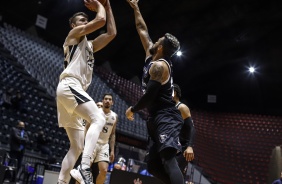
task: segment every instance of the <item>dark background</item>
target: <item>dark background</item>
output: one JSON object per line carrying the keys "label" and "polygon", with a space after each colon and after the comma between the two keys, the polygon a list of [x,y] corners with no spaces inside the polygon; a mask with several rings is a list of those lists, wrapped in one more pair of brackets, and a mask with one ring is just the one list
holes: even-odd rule
{"label": "dark background", "polygon": [[[150,36],[154,42],[168,31],[177,36],[181,43],[182,57],[174,57],[174,81],[182,87],[183,99],[191,109],[203,109],[233,112],[242,112],[266,114],[282,115],[281,107],[282,97],[282,43],[282,0],[276,0],[190,0],[140,0],[139,4],[141,11],[149,29]],[[11,0],[0,2],[0,13],[3,21],[36,35],[57,46],[62,47],[65,38],[69,31],[68,18],[77,11],[85,11],[94,19],[95,13],[88,11],[84,6],[82,0]],[[95,56],[97,65],[107,67],[120,76],[138,83],[140,82],[145,54],[135,28],[133,11],[125,0],[110,0],[117,25],[118,34],[114,41],[103,50],[98,52]],[[34,25],[38,14],[48,18],[47,28],[43,29]],[[207,98],[209,94],[217,96],[217,103],[207,103]],[[253,66],[257,69],[253,75],[248,72],[248,66]],[[93,38],[105,30],[102,29],[88,37]]]}

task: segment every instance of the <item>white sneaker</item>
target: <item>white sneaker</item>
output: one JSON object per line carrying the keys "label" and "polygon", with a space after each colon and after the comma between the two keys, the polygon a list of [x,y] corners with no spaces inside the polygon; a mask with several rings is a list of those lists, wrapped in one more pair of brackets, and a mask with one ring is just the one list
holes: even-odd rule
{"label": "white sneaker", "polygon": [[68,184],[66,182],[62,181],[59,180],[57,183],[58,184]]}
{"label": "white sneaker", "polygon": [[82,178],[82,177],[78,169],[80,168],[77,167],[76,169],[72,169],[70,172],[70,174],[75,180],[81,184],[85,184],[83,179]]}

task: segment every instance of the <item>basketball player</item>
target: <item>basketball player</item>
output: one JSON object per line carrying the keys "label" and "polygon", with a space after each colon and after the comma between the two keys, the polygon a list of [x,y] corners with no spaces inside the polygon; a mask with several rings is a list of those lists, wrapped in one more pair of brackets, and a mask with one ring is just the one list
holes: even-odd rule
{"label": "basketball player", "polygon": [[[103,104],[101,108],[105,117],[106,121],[106,123],[101,132],[98,139],[96,147],[93,153],[93,158],[91,161],[94,168],[97,162],[99,170],[99,173],[96,179],[96,184],[102,184],[105,182],[107,171],[109,164],[107,163],[115,161],[114,160],[114,155],[115,137],[115,133],[116,125],[118,118],[117,114],[111,110],[113,103],[112,95],[110,94],[104,94],[102,104]],[[75,169],[71,170],[71,175],[75,177],[78,182],[81,183],[82,179],[80,176],[79,171]]]}
{"label": "basketball player", "polygon": [[[60,77],[60,81],[57,88],[57,104],[59,127],[64,127],[70,141],[70,148],[63,160],[58,180],[59,184],[69,183],[70,177],[70,171],[74,166],[77,159],[83,150],[81,165],[79,172],[83,179],[83,183],[88,184],[92,184],[92,176],[90,170],[90,161],[97,141],[100,133],[105,123],[105,119],[101,112],[91,97],[85,92],[91,83],[94,63],[94,58],[93,54],[103,48],[112,41],[116,34],[116,28],[114,19],[109,1],[105,7],[96,0],[84,0],[85,6],[90,10],[97,12],[94,20],[88,21],[88,17],[84,12],[79,12],[73,15],[70,19],[70,24],[71,30],[66,38],[63,46],[65,59],[65,68]],[[98,36],[95,40],[88,41],[86,35],[91,33],[107,24],[107,32]],[[90,125],[89,130],[85,136],[84,133],[83,121],[77,121],[78,118],[85,119]],[[84,145],[84,136],[85,137],[85,146]]]}
{"label": "basketball player", "polygon": [[111,108],[114,103],[112,94],[104,94],[102,105],[103,112],[105,116],[106,120],[106,123],[101,132],[97,143],[96,149],[94,150],[93,157],[93,163],[98,163],[99,173],[96,179],[96,184],[103,184],[105,181],[109,163],[113,163],[115,158],[115,149],[114,151],[115,146],[115,142],[116,138],[115,134],[116,126],[118,119],[118,117],[116,113],[111,110]]}
{"label": "basketball player", "polygon": [[142,85],[144,94],[134,106],[129,107],[126,111],[126,115],[129,120],[134,120],[134,113],[144,108],[148,108],[149,116],[147,123],[148,132],[153,142],[152,146],[150,146],[149,156],[147,164],[149,173],[153,175],[164,183],[167,184],[183,184],[184,182],[183,176],[179,168],[175,157],[177,152],[181,151],[181,147],[178,136],[181,128],[184,123],[179,110],[175,107],[175,103],[173,100],[172,63],[169,59],[180,49],[180,43],[173,35],[166,33],[163,37],[159,38],[157,42],[153,43],[150,38],[147,27],[144,21],[138,6],[138,0],[127,0],[134,11],[136,28],[139,35],[146,54],[145,65],[143,69]]}
{"label": "basketball player", "polygon": [[188,167],[188,162],[192,161],[194,159],[193,144],[194,144],[195,130],[193,122],[189,108],[185,104],[180,101],[181,95],[181,91],[180,87],[176,84],[175,83],[173,84],[174,88],[174,98],[173,98],[176,104],[176,107],[180,110],[182,118],[183,118],[184,122],[184,124],[180,132],[179,139],[180,137],[180,142],[182,146],[182,149],[183,157],[182,154],[178,154],[177,157],[178,164],[185,178]]}
{"label": "basketball player", "polygon": [[103,107],[103,103],[101,102],[97,102],[96,104],[98,108],[102,108]]}

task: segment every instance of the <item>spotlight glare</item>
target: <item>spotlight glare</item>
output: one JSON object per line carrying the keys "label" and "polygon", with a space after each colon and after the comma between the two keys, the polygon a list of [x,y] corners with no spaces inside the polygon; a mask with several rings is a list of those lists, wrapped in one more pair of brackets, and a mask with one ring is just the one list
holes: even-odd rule
{"label": "spotlight glare", "polygon": [[255,68],[253,67],[249,67],[249,71],[250,73],[254,73],[255,72]]}
{"label": "spotlight glare", "polygon": [[182,54],[182,52],[181,51],[177,51],[176,55],[179,56],[183,55]]}

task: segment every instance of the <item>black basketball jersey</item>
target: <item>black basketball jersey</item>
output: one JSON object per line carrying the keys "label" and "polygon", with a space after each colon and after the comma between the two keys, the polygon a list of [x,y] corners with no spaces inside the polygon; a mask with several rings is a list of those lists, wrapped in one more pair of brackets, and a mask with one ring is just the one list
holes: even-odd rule
{"label": "black basketball jersey", "polygon": [[[170,75],[168,80],[164,83],[161,86],[158,94],[156,99],[152,102],[151,101],[151,105],[147,108],[149,112],[151,115],[155,113],[157,111],[161,109],[172,107],[176,106],[175,105],[175,103],[173,100],[173,87],[172,68],[172,64],[170,60],[166,60],[162,58],[157,61],[165,61],[168,66],[170,71]],[[144,94],[146,91],[147,85],[148,81],[149,83],[150,77],[149,71],[154,61],[152,61],[152,57],[148,57],[145,62],[145,64],[143,68],[142,85],[142,89]]]}

